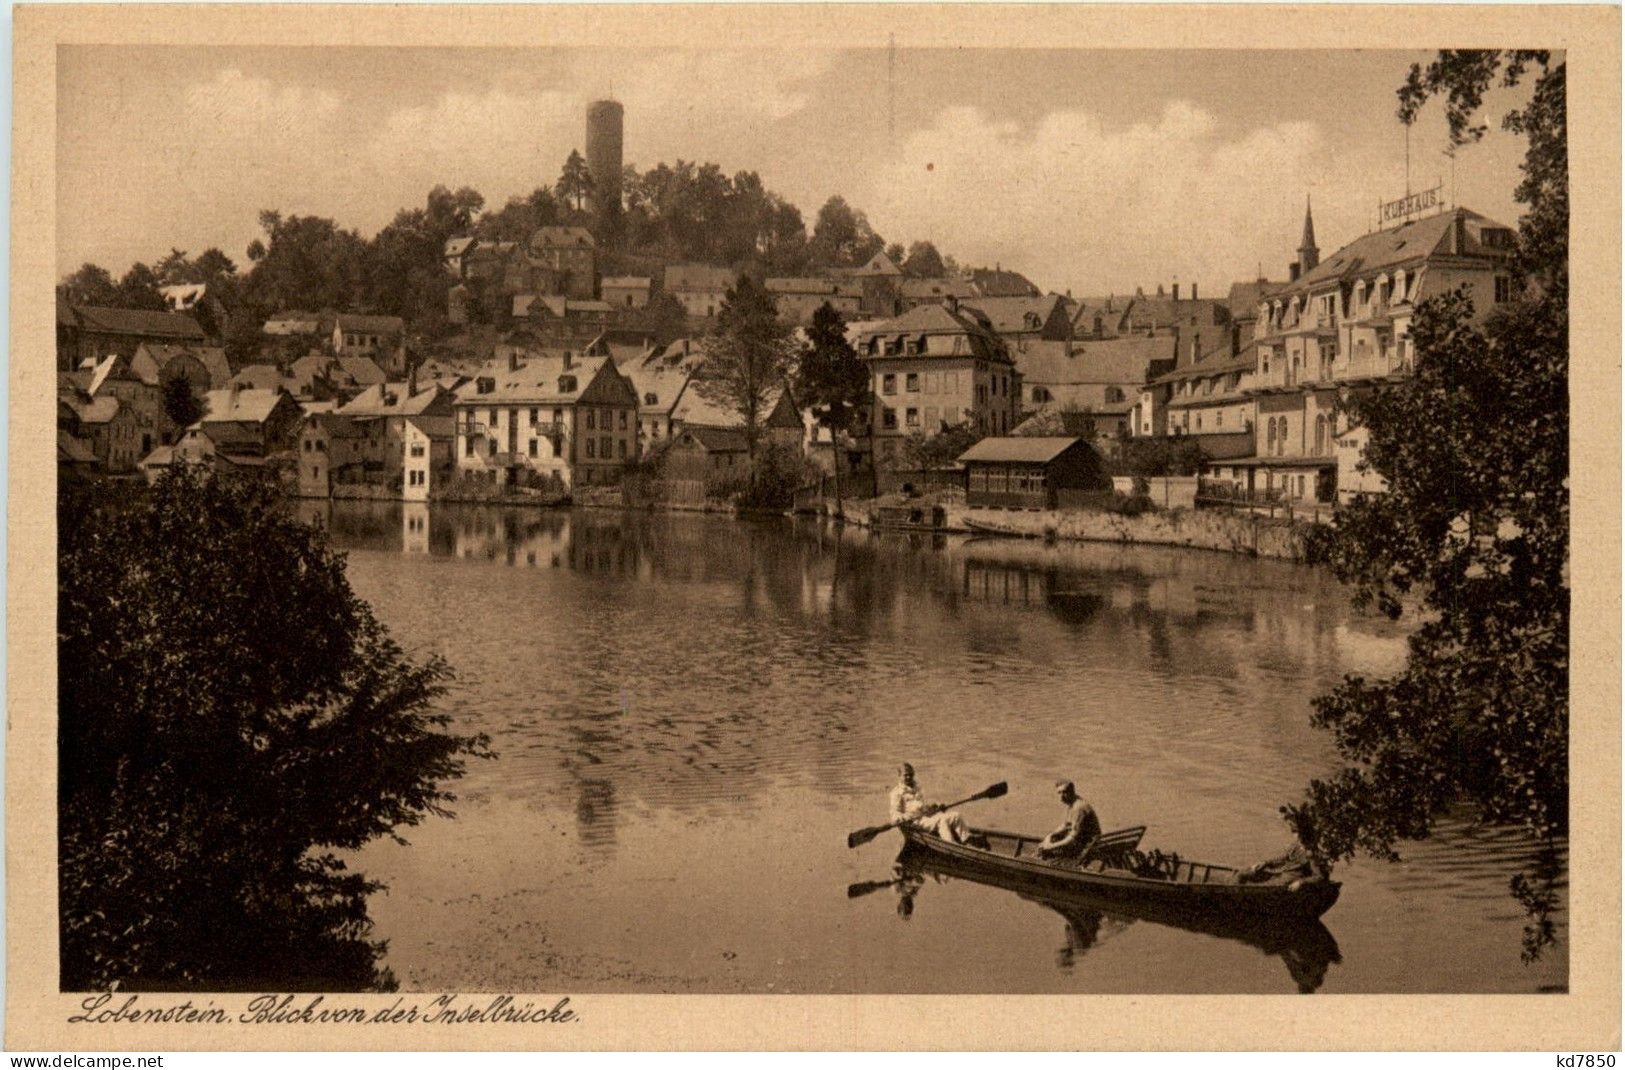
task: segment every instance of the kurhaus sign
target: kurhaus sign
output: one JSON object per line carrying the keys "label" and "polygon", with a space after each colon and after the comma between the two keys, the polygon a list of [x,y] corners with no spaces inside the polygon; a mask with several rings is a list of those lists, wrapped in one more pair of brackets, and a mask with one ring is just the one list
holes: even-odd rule
{"label": "kurhaus sign", "polygon": [[1380,211],[1380,219],[1383,224],[1405,218],[1439,206],[1442,186],[1437,186],[1430,189],[1410,194],[1403,198],[1393,201],[1382,203]]}

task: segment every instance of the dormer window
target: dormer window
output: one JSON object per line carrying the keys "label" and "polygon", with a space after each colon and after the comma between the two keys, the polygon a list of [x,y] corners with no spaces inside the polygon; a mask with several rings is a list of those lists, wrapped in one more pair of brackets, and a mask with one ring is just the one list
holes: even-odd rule
{"label": "dormer window", "polygon": [[575,392],[577,388],[577,378],[573,375],[562,375],[558,380],[560,394],[567,394]]}
{"label": "dormer window", "polygon": [[477,379],[477,392],[480,394],[486,394],[495,390],[495,382],[493,378],[485,377],[481,377]]}
{"label": "dormer window", "polygon": [[656,406],[658,403],[658,399],[655,393],[650,392],[645,394],[643,403],[647,406]]}

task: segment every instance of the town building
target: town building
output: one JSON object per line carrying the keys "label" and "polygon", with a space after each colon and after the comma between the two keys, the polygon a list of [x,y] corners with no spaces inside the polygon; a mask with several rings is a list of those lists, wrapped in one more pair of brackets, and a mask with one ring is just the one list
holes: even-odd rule
{"label": "town building", "polygon": [[419,415],[406,418],[403,426],[402,498],[407,501],[426,501],[454,478],[456,470],[455,448],[456,444],[455,419],[453,415]]}
{"label": "town building", "polygon": [[193,316],[174,312],[124,309],[72,304],[59,294],[56,301],[57,371],[71,371],[88,361],[93,364],[111,355],[131,356],[142,344],[175,344],[205,347],[210,339]]}
{"label": "town building", "polygon": [[331,496],[336,486],[380,483],[383,478],[379,441],[383,428],[380,422],[363,422],[331,413],[308,414],[301,424],[297,441],[296,486],[301,497],[327,498]]}
{"label": "town building", "polygon": [[699,318],[713,318],[720,309],[727,293],[736,282],[737,276],[727,267],[694,263],[669,264],[664,270],[663,289],[682,304],[689,316]]}
{"label": "town building", "polygon": [[623,465],[637,457],[638,399],[632,382],[619,373],[612,358],[584,356],[571,350],[547,351],[501,346],[497,358],[483,367],[459,391],[455,402],[458,474],[505,485],[556,486],[562,488],[617,483]]}
{"label": "town building", "polygon": [[135,349],[130,359],[130,369],[144,381],[164,389],[173,378],[185,378],[195,397],[201,399],[208,391],[226,388],[232,376],[230,365],[221,347],[154,343],[143,343]]}
{"label": "town building", "polygon": [[210,391],[203,397],[205,412],[199,423],[194,426],[210,437],[216,447],[225,447],[226,452],[251,454],[264,458],[291,448],[302,414],[296,401],[284,391],[229,387]]}
{"label": "town building", "polygon": [[[702,371],[691,375],[680,395],[672,414],[672,435],[679,435],[685,431],[704,429],[745,433],[744,421],[739,411],[704,388]],[[802,416],[786,386],[780,384],[767,389],[757,428],[757,449],[776,446],[801,452],[806,431]]]}
{"label": "town building", "polygon": [[794,324],[808,324],[818,309],[827,303],[844,317],[850,318],[861,314],[864,300],[863,282],[855,278],[777,277],[765,280],[765,288],[773,297],[780,318]]}
{"label": "town building", "polygon": [[903,312],[923,304],[938,305],[950,298],[969,303],[979,296],[974,283],[968,278],[959,277],[939,278],[922,278],[906,277],[900,282],[899,297]]}
{"label": "town building", "polygon": [[1408,333],[1416,305],[1432,297],[1465,288],[1478,322],[1518,294],[1512,262],[1515,239],[1512,229],[1460,206],[1362,236],[1321,261],[1308,209],[1298,259],[1289,266],[1289,282],[1260,298],[1253,345],[1254,447],[1251,456],[1207,469],[1207,488],[1254,500],[1329,503],[1383,490],[1380,479],[1358,470],[1366,443],[1366,431],[1350,425],[1345,400],[1357,391],[1411,374],[1415,357]]}
{"label": "town building", "polygon": [[856,281],[861,291],[860,307],[862,314],[867,316],[888,317],[897,316],[903,311],[902,292],[903,273],[898,265],[883,252],[877,252],[869,261],[860,267],[844,273],[847,278]]}
{"label": "town building", "polygon": [[965,469],[967,506],[974,508],[1056,509],[1075,506],[1112,490],[1112,483],[1099,454],[1084,438],[1064,436],[994,436],[979,441],[957,459]]}
{"label": "town building", "polygon": [[334,409],[333,416],[355,423],[364,433],[348,444],[361,451],[364,481],[393,490],[401,489],[403,483],[402,466],[408,422],[416,417],[449,417],[453,414],[456,397],[451,391],[436,383],[420,386],[414,377],[404,382],[385,382],[369,387]]}
{"label": "town building", "polygon": [[986,434],[1003,435],[1016,424],[1021,402],[1021,381],[1006,343],[992,329],[986,318],[951,299],[940,305],[921,305],[889,320],[865,328],[858,338],[856,349],[870,371],[875,404],[871,419],[877,459],[883,463],[895,460],[901,441],[913,434],[929,436],[949,426],[967,423]]}
{"label": "town building", "polygon": [[1017,272],[1007,271],[997,264],[994,269],[974,269],[967,274],[979,298],[1040,296],[1042,291],[1025,276]]}
{"label": "town building", "polygon": [[597,244],[590,231],[582,226],[542,226],[532,233],[527,244],[526,266],[530,275],[522,284],[525,289],[582,301],[594,300],[598,297]]}
{"label": "town building", "polygon": [[537,345],[544,348],[559,348],[582,349],[605,332],[613,322],[614,310],[607,302],[589,299],[583,300],[548,294],[517,294],[512,299],[511,313],[515,331],[526,330]]}
{"label": "town building", "polygon": [[1016,347],[1030,341],[1067,341],[1071,336],[1071,324],[1064,297],[1056,293],[1044,296],[980,297],[960,301],[962,305],[974,308],[987,316],[995,332]]}
{"label": "town building", "polygon": [[405,355],[404,346],[405,324],[401,317],[341,313],[334,316],[330,334],[333,352],[340,358],[355,357],[370,357],[390,375],[404,374]]}
{"label": "town building", "polygon": [[876,404],[871,418],[882,457],[891,455],[890,439],[918,433],[928,435],[964,422],[987,433],[999,434],[1011,429],[1021,409],[1020,379],[1007,345],[993,332],[987,318],[950,300],[941,306],[920,306],[896,318],[867,326],[859,336],[858,353],[870,368]]}
{"label": "town building", "polygon": [[617,360],[617,366],[632,383],[639,402],[638,419],[639,456],[645,455],[652,449],[673,438],[676,432],[676,407],[690,381],[692,369],[676,359],[668,361],[661,353],[650,351],[639,359]]}
{"label": "town building", "polygon": [[652,287],[652,278],[645,276],[606,276],[601,281],[599,295],[602,301],[616,309],[645,307],[649,303]]}
{"label": "town building", "polygon": [[131,472],[144,455],[143,444],[151,442],[151,429],[143,426],[134,408],[109,395],[94,398],[79,394],[58,396],[73,411],[68,433],[87,447],[101,469],[109,473]]}
{"label": "town building", "polygon": [[1025,413],[1040,414],[1058,410],[1091,413],[1098,438],[1105,439],[1132,434],[1135,409],[1146,384],[1175,368],[1176,337],[1169,335],[1160,337],[1126,336],[1084,341],[1029,341],[1011,353],[1021,377]]}
{"label": "town building", "polygon": [[150,382],[141,378],[131,368],[129,358],[115,355],[106,358],[96,366],[86,392],[91,399],[113,398],[134,417],[138,442],[136,458],[144,456],[156,445],[170,436],[174,429],[166,411],[163,393],[156,380]]}

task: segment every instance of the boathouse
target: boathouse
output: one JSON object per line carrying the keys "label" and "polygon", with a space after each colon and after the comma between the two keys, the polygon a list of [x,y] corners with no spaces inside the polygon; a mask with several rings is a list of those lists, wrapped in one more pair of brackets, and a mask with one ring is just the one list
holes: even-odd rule
{"label": "boathouse", "polygon": [[1112,483],[1096,450],[1082,438],[1058,436],[985,437],[958,458],[966,473],[966,502],[969,507],[1051,509],[1083,504],[1089,498],[1112,491]]}

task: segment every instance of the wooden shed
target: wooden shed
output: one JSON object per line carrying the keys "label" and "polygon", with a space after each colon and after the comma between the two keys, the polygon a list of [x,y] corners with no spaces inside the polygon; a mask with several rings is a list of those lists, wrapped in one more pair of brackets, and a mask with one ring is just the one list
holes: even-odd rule
{"label": "wooden shed", "polygon": [[1077,503],[1089,495],[1111,492],[1113,485],[1096,450],[1082,438],[1058,436],[985,437],[957,459],[966,469],[966,500],[969,507],[1051,509]]}

